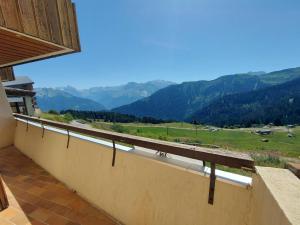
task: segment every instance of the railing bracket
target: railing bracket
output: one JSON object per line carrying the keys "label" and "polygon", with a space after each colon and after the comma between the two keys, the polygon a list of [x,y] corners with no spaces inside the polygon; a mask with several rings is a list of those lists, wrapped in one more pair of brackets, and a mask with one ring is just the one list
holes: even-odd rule
{"label": "railing bracket", "polygon": [[45,128],[42,122],[41,126],[42,124],[42,140],[44,137],[45,132]]}
{"label": "railing bracket", "polygon": [[116,147],[114,139],[112,142],[113,144],[113,154],[112,163],[112,167],[116,166],[115,165],[116,151]]}
{"label": "railing bracket", "polygon": [[214,201],[215,186],[216,178],[215,172],[216,168],[216,167],[215,163],[211,163],[211,168],[210,179],[209,194],[208,203],[212,205],[213,205]]}
{"label": "railing bracket", "polygon": [[29,128],[29,124],[27,123],[29,123],[27,119],[26,128],[26,132],[28,132]]}
{"label": "railing bracket", "polygon": [[157,155],[161,157],[162,158],[167,158],[167,153],[166,152],[158,151],[157,150],[156,155]]}
{"label": "railing bracket", "polygon": [[69,148],[70,140],[70,133],[68,129],[67,131],[68,138],[67,141],[67,150]]}

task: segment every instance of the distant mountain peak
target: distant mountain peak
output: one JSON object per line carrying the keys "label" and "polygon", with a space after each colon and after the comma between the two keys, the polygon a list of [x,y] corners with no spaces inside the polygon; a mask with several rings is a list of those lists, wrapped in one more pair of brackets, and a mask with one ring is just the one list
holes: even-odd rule
{"label": "distant mountain peak", "polygon": [[[74,97],[77,97],[91,100],[100,104],[104,105],[104,107],[108,109],[131,103],[135,101],[143,98],[149,96],[155,92],[174,83],[172,82],[161,80],[152,80],[154,81],[143,82],[145,83],[129,82],[127,84],[116,86],[98,87],[94,87],[87,89],[83,89],[81,90],[69,85],[64,87],[60,87],[49,89],[45,88],[45,89],[44,92],[38,94],[50,95],[52,96],[56,94],[60,93],[62,95],[70,94]],[[63,93],[58,92],[62,91]]]}

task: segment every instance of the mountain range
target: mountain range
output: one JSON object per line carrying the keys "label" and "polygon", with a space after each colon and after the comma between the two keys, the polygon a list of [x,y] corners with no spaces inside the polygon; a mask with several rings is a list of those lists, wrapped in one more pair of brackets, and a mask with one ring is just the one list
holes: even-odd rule
{"label": "mountain range", "polygon": [[52,89],[47,88],[37,89],[37,98],[39,106],[45,111],[50,109],[54,109],[59,111],[69,109],[95,111],[106,110],[141,117],[151,117],[159,119],[185,121],[191,122],[193,121],[220,126],[240,124],[246,126],[255,123],[268,123],[272,122],[277,124],[296,123],[300,114],[299,104],[300,76],[300,67],[267,73],[263,72],[252,72],[241,74],[225,75],[213,80],[208,81],[202,80],[177,84],[166,81],[152,81],[145,83],[136,83],[132,82],[125,85],[110,87],[97,87],[83,90],[79,90],[70,86]]}
{"label": "mountain range", "polygon": [[140,99],[144,98],[149,96],[158,90],[173,84],[172,82],[159,80],[155,80],[144,83],[139,83],[131,82],[124,85],[115,86],[109,87],[95,87],[87,89],[80,90],[70,86],[54,88],[36,88],[38,105],[43,111],[47,111],[50,109],[54,109],[59,111],[68,109],[87,110],[106,110],[123,105],[129,104]]}
{"label": "mountain range", "polygon": [[[164,119],[185,120],[190,121],[194,119],[206,123],[214,123],[214,118],[219,115],[212,113],[216,110],[222,111],[222,107],[223,107],[228,109],[224,116],[230,117],[229,108],[220,102],[229,99],[232,95],[231,106],[240,97],[246,98],[248,95],[254,98],[258,90],[266,90],[265,93],[273,86],[272,92],[278,88],[284,88],[279,85],[288,82],[294,82],[292,81],[300,77],[300,68],[295,68],[267,73],[262,72],[254,73],[239,74],[223,76],[217,79],[210,81],[205,81],[187,82],[169,86],[160,90],[148,97],[142,99],[130,104],[113,109],[113,111],[126,114],[131,114],[137,116],[150,116],[156,118]],[[292,89],[289,96],[297,95],[296,94],[297,85],[294,89]],[[237,110],[238,106],[237,105],[231,110]],[[263,105],[261,100],[261,104],[256,107],[262,107]],[[254,110],[253,107],[248,110]],[[279,93],[284,94],[284,92]]]}

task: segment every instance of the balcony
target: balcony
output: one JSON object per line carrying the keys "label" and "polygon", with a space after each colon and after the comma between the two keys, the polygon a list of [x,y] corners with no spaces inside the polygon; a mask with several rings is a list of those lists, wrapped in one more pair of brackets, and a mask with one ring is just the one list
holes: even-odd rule
{"label": "balcony", "polygon": [[[199,149],[189,146],[189,150],[184,146],[126,135],[96,130],[88,130],[56,122],[15,114],[15,120],[14,147],[3,148],[0,153],[2,174],[10,203],[10,208],[0,213],[0,218],[5,217],[12,221],[17,210],[18,216],[32,224],[39,222],[51,224],[97,224],[124,224],[186,224],[213,225],[228,224],[232,225],[283,224],[299,224],[299,192],[300,182],[289,170],[256,167],[256,171],[251,178],[211,169],[203,166],[201,157],[209,162],[235,167],[251,168],[253,161],[245,155],[204,149]],[[169,152],[170,157],[165,158],[152,153],[153,149]],[[216,180],[212,179],[215,172]],[[287,204],[292,200],[294,204]]]}
{"label": "balcony", "polygon": [[[254,167],[254,162],[249,155],[222,150],[214,150],[92,129],[87,129],[32,117],[12,113],[7,97],[25,97],[35,95],[32,91],[3,87],[0,81],[0,173],[2,177],[0,188],[0,224],[30,225],[28,224],[71,225],[79,224],[88,225],[124,224],[129,225],[300,225],[300,180],[288,170],[271,168]],[[9,66],[80,51],[80,45],[74,4],[69,0],[1,0],[0,5],[0,68],[4,68],[4,80],[9,81],[16,79]],[[218,170],[217,165],[250,171],[252,175],[248,177]]]}

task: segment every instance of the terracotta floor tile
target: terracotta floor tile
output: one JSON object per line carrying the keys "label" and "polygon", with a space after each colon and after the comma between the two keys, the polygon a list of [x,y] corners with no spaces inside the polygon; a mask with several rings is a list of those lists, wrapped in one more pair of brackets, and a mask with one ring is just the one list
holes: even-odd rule
{"label": "terracotta floor tile", "polygon": [[24,192],[22,194],[18,194],[16,195],[16,199],[20,199],[26,202],[28,202],[32,204],[35,204],[40,201],[40,198],[30,193]]}
{"label": "terracotta floor tile", "polygon": [[45,199],[49,200],[50,201],[56,197],[56,193],[52,191],[46,191],[39,196],[39,197]]}
{"label": "terracotta floor tile", "polygon": [[37,202],[34,204],[40,208],[49,209],[50,209],[54,207],[55,205],[56,204],[52,202],[41,198],[38,202]]}
{"label": "terracotta floor tile", "polygon": [[73,222],[69,222],[69,223],[66,224],[68,225],[80,225],[80,223]]}
{"label": "terracotta floor tile", "polygon": [[113,225],[116,223],[112,223],[111,220],[110,220],[107,218],[100,218],[93,216],[88,216],[83,219],[83,224],[86,225],[97,225],[95,224],[99,225],[97,224],[101,225],[104,224],[109,225]]}
{"label": "terracotta floor tile", "polygon": [[68,207],[71,207],[72,209],[80,211],[85,209],[90,206],[90,204],[84,200],[78,197],[79,198],[77,198],[73,201],[68,204]]}
{"label": "terracotta floor tile", "polygon": [[74,221],[78,223],[83,224],[84,220],[86,216],[86,215],[82,213],[77,211],[72,210],[70,211],[67,213],[66,213],[65,217],[69,219],[70,221]]}
{"label": "terracotta floor tile", "polygon": [[16,180],[20,182],[26,181],[24,180],[31,178],[29,176],[19,175],[15,177]]}
{"label": "terracotta floor tile", "polygon": [[65,225],[69,223],[70,222],[72,221],[66,219],[66,218],[56,215],[54,215],[52,216],[45,221],[47,224],[52,225]]}
{"label": "terracotta floor tile", "polygon": [[51,215],[51,212],[48,210],[40,208],[37,209],[28,215],[31,217],[39,221],[45,222]]}
{"label": "terracotta floor tile", "polygon": [[57,214],[62,216],[66,216],[72,209],[68,208],[67,207],[56,204],[54,204],[54,205],[51,209],[51,211]]}
{"label": "terracotta floor tile", "polygon": [[40,221],[34,219],[30,217],[28,217],[29,222],[25,225],[47,225],[47,224]]}
{"label": "terracotta floor tile", "polygon": [[19,202],[18,202],[21,209],[25,214],[29,214],[36,210],[37,208],[36,206],[23,201],[19,200]]}
{"label": "terracotta floor tile", "polygon": [[36,186],[31,186],[25,191],[31,194],[33,194],[37,196],[40,196],[47,191],[48,190],[46,190],[43,188]]}
{"label": "terracotta floor tile", "polygon": [[54,197],[51,201],[55,202],[56,203],[64,206],[68,206],[73,200],[73,199],[65,197],[63,197],[57,196],[59,197]]}

